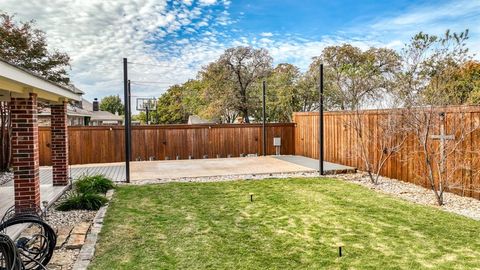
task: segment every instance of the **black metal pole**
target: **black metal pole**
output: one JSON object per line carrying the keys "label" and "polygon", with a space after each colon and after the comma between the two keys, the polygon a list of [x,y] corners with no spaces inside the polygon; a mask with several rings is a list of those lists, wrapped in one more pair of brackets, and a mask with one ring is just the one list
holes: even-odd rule
{"label": "black metal pole", "polygon": [[319,72],[320,77],[319,88],[319,171],[320,175],[324,175],[324,121],[323,112],[324,108],[323,107],[323,92],[324,88],[323,81],[323,64],[320,64],[320,68]]}
{"label": "black metal pole", "polygon": [[149,104],[147,104],[146,111],[146,125],[150,124],[149,123]]}
{"label": "black metal pole", "polygon": [[131,156],[130,149],[130,138],[129,121],[130,123],[129,114],[130,116],[129,107],[129,93],[130,83],[128,79],[127,68],[127,58],[123,58],[124,85],[124,109],[125,113],[124,117],[125,139],[125,154],[126,182],[130,184],[130,154]]}
{"label": "black metal pole", "polygon": [[128,123],[128,145],[129,157],[129,161],[131,161],[132,149],[131,143],[132,139],[132,134],[131,115],[131,82],[132,81],[128,80],[128,120],[127,125]]}
{"label": "black metal pole", "polygon": [[263,156],[266,156],[267,141],[266,130],[266,81],[263,81],[262,97],[263,101],[263,117],[262,115],[263,121],[262,125],[263,139],[262,138],[263,145],[262,149],[263,151]]}

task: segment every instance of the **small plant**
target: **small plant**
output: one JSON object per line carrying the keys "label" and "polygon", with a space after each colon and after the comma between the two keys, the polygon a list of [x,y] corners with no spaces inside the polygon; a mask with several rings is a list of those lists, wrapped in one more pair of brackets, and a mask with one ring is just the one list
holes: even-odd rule
{"label": "small plant", "polygon": [[81,210],[98,210],[108,202],[107,198],[99,194],[93,193],[80,193],[74,191],[67,196],[67,198],[60,202],[56,209],[60,211]]}
{"label": "small plant", "polygon": [[109,190],[114,188],[114,184],[112,180],[109,179],[103,175],[94,175],[90,176],[84,176],[76,181],[75,184],[75,190],[79,193],[100,193],[104,194]]}
{"label": "small plant", "polygon": [[98,210],[108,202],[108,199],[101,194],[105,194],[110,189],[114,188],[114,183],[109,179],[102,175],[93,175],[91,176],[84,176],[78,179],[74,184],[74,188],[72,192],[57,206],[57,210],[61,211],[78,210]]}

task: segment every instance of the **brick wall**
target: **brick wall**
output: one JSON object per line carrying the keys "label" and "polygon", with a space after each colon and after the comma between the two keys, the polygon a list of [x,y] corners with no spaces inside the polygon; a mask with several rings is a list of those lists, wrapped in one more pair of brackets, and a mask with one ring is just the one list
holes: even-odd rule
{"label": "brick wall", "polygon": [[56,186],[67,185],[69,181],[68,168],[68,126],[67,107],[67,103],[65,102],[58,105],[51,105],[51,137],[52,135],[51,144],[52,157],[53,175],[53,185]]}
{"label": "brick wall", "polygon": [[34,208],[36,209],[40,207],[40,190],[39,167],[38,123],[38,119],[37,98],[36,94],[30,94],[28,98],[11,98],[11,105],[12,133],[12,160],[14,175],[15,207],[17,211],[28,210]]}

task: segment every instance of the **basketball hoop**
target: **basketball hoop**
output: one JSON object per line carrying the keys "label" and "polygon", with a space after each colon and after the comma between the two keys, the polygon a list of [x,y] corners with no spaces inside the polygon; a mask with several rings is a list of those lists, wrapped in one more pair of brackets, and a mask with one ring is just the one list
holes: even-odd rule
{"label": "basketball hoop", "polygon": [[150,123],[149,116],[149,112],[151,111],[155,111],[157,106],[157,99],[155,98],[137,98],[136,103],[136,109],[139,111],[145,111],[146,113],[146,124],[149,125]]}
{"label": "basketball hoop", "polygon": [[149,111],[156,110],[157,103],[157,99],[155,98],[137,98],[136,103],[136,107],[137,111]]}

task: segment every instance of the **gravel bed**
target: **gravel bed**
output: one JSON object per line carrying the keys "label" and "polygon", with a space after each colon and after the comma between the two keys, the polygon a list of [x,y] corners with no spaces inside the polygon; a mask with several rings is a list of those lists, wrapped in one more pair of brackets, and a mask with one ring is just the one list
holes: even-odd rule
{"label": "gravel bed", "polygon": [[[55,210],[56,205],[58,205],[58,202],[48,209],[46,219],[47,223],[55,229],[62,227],[69,226],[74,226],[82,222],[92,222],[96,214],[96,211],[77,210],[67,211],[59,211]],[[48,266],[48,270],[71,270],[79,254],[80,250],[78,249],[67,249],[63,246],[62,248],[55,250],[53,257]],[[60,201],[69,195],[65,194],[57,201]]]}
{"label": "gravel bed", "polygon": [[56,207],[51,207],[47,212],[46,220],[49,225],[55,228],[66,226],[74,226],[79,223],[85,221],[92,221],[97,211],[78,210],[66,211],[58,211],[54,209]]}
{"label": "gravel bed", "polygon": [[405,200],[423,205],[431,206],[445,211],[454,213],[477,220],[480,220],[480,200],[468,197],[464,197],[451,193],[444,193],[444,206],[438,206],[435,195],[431,190],[414,184],[388,178],[384,177],[380,177],[378,185],[371,183],[369,177],[363,173],[357,173],[355,174],[346,174],[337,176],[337,178],[350,182],[364,186],[376,191],[394,196]]}
{"label": "gravel bed", "polygon": [[2,185],[12,180],[13,180],[13,173],[11,172],[0,172],[0,185]]}

